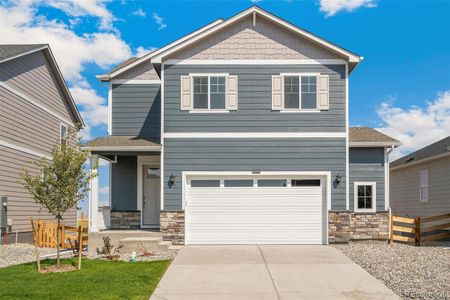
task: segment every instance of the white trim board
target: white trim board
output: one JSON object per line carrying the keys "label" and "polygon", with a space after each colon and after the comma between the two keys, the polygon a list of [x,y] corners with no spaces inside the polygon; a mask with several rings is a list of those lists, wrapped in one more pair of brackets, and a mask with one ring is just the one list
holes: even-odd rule
{"label": "white trim board", "polygon": [[346,208],[347,212],[349,210],[350,192],[350,181],[349,160],[349,95],[348,68],[348,64],[346,64],[345,67],[346,74],[345,81],[345,113],[346,135],[346,187],[345,185],[346,191]]}
{"label": "white trim board", "polygon": [[0,140],[0,145],[3,146],[22,152],[39,157],[51,160],[51,156],[44,154],[34,150],[32,150],[23,146],[21,146],[2,140]]}
{"label": "white trim board", "polygon": [[363,148],[366,147],[395,147],[400,146],[400,143],[398,142],[349,142],[349,147]]}
{"label": "white trim board", "polygon": [[89,151],[128,151],[132,152],[145,151],[161,151],[162,147],[160,146],[83,146],[82,149]]}
{"label": "white trim board", "polygon": [[[376,212],[377,208],[377,187],[376,182],[372,181],[368,182],[369,181],[355,181],[354,184],[354,196],[353,200],[354,204],[354,212],[362,212],[362,213],[366,212],[371,213]],[[358,186],[362,186],[360,185],[368,186],[372,186],[372,208],[370,209],[358,209]]]}
{"label": "white trim board", "polygon": [[160,79],[146,80],[127,79],[126,79],[113,79],[112,81],[111,79],[111,84],[154,84],[158,85],[161,84],[161,80]]}
{"label": "white trim board", "polygon": [[346,132],[165,132],[163,135],[164,138],[346,138]]}
{"label": "white trim board", "polygon": [[49,114],[68,125],[75,127],[74,123],[70,120],[62,116],[58,113],[49,108],[46,107],[35,100],[31,97],[20,91],[10,86],[4,82],[0,82],[0,86],[4,88],[23,99],[30,103],[41,110]]}
{"label": "white trim board", "polygon": [[232,65],[278,65],[282,64],[291,65],[344,65],[348,63],[345,60],[339,59],[238,59],[234,60],[224,59],[204,60],[200,59],[169,59],[164,62],[167,65]]}

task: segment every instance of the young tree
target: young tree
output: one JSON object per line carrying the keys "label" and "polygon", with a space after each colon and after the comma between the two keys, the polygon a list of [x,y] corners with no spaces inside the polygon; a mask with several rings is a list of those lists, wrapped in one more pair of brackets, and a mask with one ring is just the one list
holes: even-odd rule
{"label": "young tree", "polygon": [[24,169],[21,177],[24,181],[24,187],[30,192],[36,203],[40,204],[47,208],[48,212],[54,216],[57,220],[58,225],[57,236],[57,265],[60,266],[60,246],[59,242],[61,238],[61,220],[63,220],[63,215],[71,208],[75,207],[79,201],[87,197],[89,190],[89,180],[97,175],[86,168],[85,163],[89,156],[88,152],[81,149],[79,142],[76,142],[76,132],[73,130],[69,130],[68,137],[65,141],[58,143],[53,147],[50,160],[43,158],[32,162],[41,170],[41,174],[36,175],[32,175],[29,171]]}

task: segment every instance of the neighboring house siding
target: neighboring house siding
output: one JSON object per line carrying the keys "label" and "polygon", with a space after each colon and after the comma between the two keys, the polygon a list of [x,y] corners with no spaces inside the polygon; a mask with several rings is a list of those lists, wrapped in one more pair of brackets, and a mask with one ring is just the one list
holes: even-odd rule
{"label": "neighboring house siding", "polygon": [[[442,214],[450,212],[450,157],[423,163],[417,165],[397,170],[391,170],[390,175],[390,203],[393,213],[403,215],[414,217],[419,216],[429,216]],[[429,202],[421,202],[419,193],[420,173],[421,169],[429,169]]]}
{"label": "neighboring house siding", "polygon": [[354,210],[354,182],[358,181],[361,182],[376,182],[376,199],[377,211],[385,211],[385,173],[384,152],[384,148],[349,148],[349,170],[350,174],[349,202],[349,206],[350,210]]}
{"label": "neighboring house siding", "polygon": [[54,145],[59,142],[61,121],[46,112],[0,86],[0,140],[36,151],[45,155],[49,155]]}
{"label": "neighboring house siding", "polygon": [[[164,132],[171,132],[345,132],[346,121],[345,88],[346,75],[344,65],[201,65],[166,65],[164,73],[165,80],[164,87]],[[283,113],[271,110],[272,104],[271,81],[273,75],[287,72],[313,72],[330,75],[330,110],[313,113]],[[194,114],[180,110],[180,77],[191,73],[227,73],[238,76],[238,110],[227,113],[203,114]]]}
{"label": "neighboring house siding", "polygon": [[[45,207],[35,203],[35,201],[23,186],[23,182],[20,177],[23,167],[31,172],[34,176],[41,172],[30,162],[41,158],[0,145],[0,196],[7,196],[8,200],[8,206],[7,210],[8,219],[11,219],[13,223],[12,228],[12,232],[22,232],[31,231],[30,218],[37,220],[48,220],[55,221],[54,216],[50,215]],[[75,208],[68,211],[63,217],[63,222],[68,225],[72,226],[76,225],[77,212]]]}
{"label": "neighboring house siding", "polygon": [[164,158],[164,182],[168,182],[170,175],[174,175],[176,179],[175,185],[170,187],[164,183],[164,210],[180,210],[182,206],[182,171],[249,171],[256,169],[263,171],[331,171],[332,181],[338,173],[343,175],[342,181],[338,187],[332,187],[331,195],[332,209],[345,210],[346,195],[345,138],[337,139],[165,139]]}
{"label": "neighboring house siding", "polygon": [[278,26],[258,15],[256,22],[256,26],[253,26],[253,21],[251,16],[248,17],[227,28],[217,32],[210,37],[204,39],[192,46],[170,56],[169,59],[330,59],[339,58],[339,56],[285,29]]}
{"label": "neighboring house siding", "polygon": [[0,81],[3,81],[10,86],[21,91],[28,95],[36,101],[61,115],[67,119],[72,119],[70,111],[57,81],[50,65],[42,50],[34,53],[30,54],[2,63],[0,70]]}
{"label": "neighboring house siding", "polygon": [[159,80],[159,77],[155,69],[154,69],[152,64],[148,61],[146,61],[121,74],[114,78],[115,79],[122,79],[143,80]]}
{"label": "neighboring house siding", "polygon": [[119,211],[133,211],[137,210],[137,156],[118,156],[117,163],[112,163],[111,184],[111,200],[112,210]]}
{"label": "neighboring house siding", "polygon": [[150,84],[113,84],[112,89],[112,135],[131,135],[153,137],[160,137],[161,118],[160,85]]}

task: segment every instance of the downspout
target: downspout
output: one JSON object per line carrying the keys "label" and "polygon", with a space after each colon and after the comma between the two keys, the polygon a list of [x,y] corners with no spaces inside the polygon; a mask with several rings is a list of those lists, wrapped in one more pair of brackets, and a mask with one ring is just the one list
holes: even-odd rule
{"label": "downspout", "polygon": [[389,158],[389,154],[396,148],[392,145],[390,149],[386,149],[385,160],[385,167],[387,171],[385,173],[385,182],[388,184],[385,184],[385,200],[387,209],[389,213],[389,223],[388,229],[389,227],[388,236],[388,240],[390,240],[391,234],[391,227],[390,225],[392,213],[390,206],[390,177]]}

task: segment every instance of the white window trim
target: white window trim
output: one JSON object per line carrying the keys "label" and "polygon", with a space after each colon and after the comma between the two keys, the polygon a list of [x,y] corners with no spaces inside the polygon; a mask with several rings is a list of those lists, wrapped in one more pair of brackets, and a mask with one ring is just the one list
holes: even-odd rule
{"label": "white window trim", "polygon": [[[429,168],[423,168],[425,169],[420,169],[419,174],[419,201],[422,202],[427,202],[429,201],[430,189],[430,183],[429,185],[430,180],[429,176],[430,176]],[[423,171],[426,171],[427,173],[428,184],[424,185],[422,185],[421,179],[421,175]],[[428,188],[428,192],[427,199],[423,199],[422,196],[422,189],[423,187],[427,187]]]}
{"label": "white window trim", "polygon": [[[376,187],[376,182],[354,182],[354,211],[357,212],[376,212],[377,203],[376,200],[376,196],[377,192]],[[359,209],[358,206],[358,186],[372,186],[372,208],[370,209]]]}
{"label": "white window trim", "polygon": [[[229,73],[190,73],[189,76],[192,77],[191,84],[191,107],[189,111],[191,113],[229,113],[229,110],[227,110],[228,89],[227,82],[227,76],[229,76]],[[211,109],[210,106],[211,97],[210,88],[210,78],[213,77],[225,77],[225,108],[223,109]],[[208,108],[206,109],[202,109],[194,108],[194,78],[197,77],[207,77],[208,79],[208,84],[207,82],[208,90]]]}
{"label": "white window trim", "polygon": [[[316,99],[317,97],[317,76],[320,76],[320,73],[309,73],[305,72],[307,73],[280,73],[280,76],[282,76],[282,108],[279,113],[316,113],[321,112],[321,110],[317,108],[317,98],[316,101],[316,108],[314,109],[306,109],[302,108],[302,104],[301,77],[316,77]],[[285,108],[285,96],[284,85],[285,77],[289,76],[287,77],[299,77],[299,108]]]}

